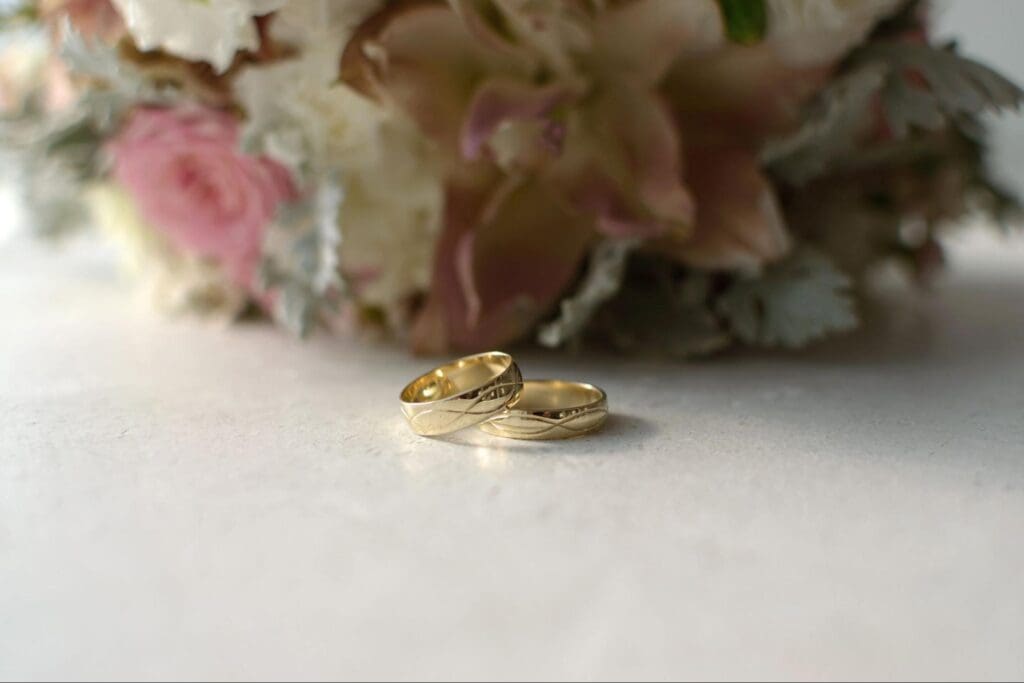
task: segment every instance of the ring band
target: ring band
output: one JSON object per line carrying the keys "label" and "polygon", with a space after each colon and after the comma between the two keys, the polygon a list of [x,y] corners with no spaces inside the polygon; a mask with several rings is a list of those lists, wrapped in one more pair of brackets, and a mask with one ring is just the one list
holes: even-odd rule
{"label": "ring band", "polygon": [[529,380],[523,383],[522,391],[506,410],[480,426],[488,434],[515,439],[546,440],[571,438],[598,430],[606,421],[608,414],[607,396],[603,390],[590,384],[557,380]]}
{"label": "ring band", "polygon": [[520,370],[510,355],[500,352],[489,352],[466,357],[438,367],[410,382],[402,391],[400,397],[402,409],[412,428],[417,434],[429,436],[446,434],[479,424],[501,413],[511,401],[517,397],[523,385]]}

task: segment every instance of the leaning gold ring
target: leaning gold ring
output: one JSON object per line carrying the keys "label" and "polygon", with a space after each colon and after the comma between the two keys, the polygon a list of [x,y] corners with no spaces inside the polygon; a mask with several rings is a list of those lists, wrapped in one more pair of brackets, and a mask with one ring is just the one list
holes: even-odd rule
{"label": "leaning gold ring", "polygon": [[501,413],[511,401],[517,397],[523,385],[521,372],[510,355],[500,352],[489,352],[466,357],[438,367],[410,382],[402,391],[400,397],[402,409],[412,428],[417,434],[429,436],[446,434],[479,424]]}
{"label": "leaning gold ring", "polygon": [[516,439],[541,440],[564,439],[578,436],[598,430],[606,421],[608,414],[607,396],[603,390],[590,384],[557,380],[529,380],[524,382],[519,396],[511,402],[505,411],[480,425],[481,429],[492,435]]}

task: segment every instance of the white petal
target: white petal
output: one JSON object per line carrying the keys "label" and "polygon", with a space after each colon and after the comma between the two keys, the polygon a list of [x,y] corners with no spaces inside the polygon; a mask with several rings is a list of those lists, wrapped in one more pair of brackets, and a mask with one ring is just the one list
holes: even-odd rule
{"label": "white petal", "polygon": [[258,36],[252,18],[274,11],[284,5],[287,0],[113,0],[124,19],[130,33],[141,50],[161,49],[169,53],[186,59],[209,62],[219,73],[230,67],[237,50],[258,48]]}

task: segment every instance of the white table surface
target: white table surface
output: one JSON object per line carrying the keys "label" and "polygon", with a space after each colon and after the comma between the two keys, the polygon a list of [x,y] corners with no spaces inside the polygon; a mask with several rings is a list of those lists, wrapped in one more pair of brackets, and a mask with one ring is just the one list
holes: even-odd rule
{"label": "white table surface", "polygon": [[394,349],[323,337],[303,343],[258,323],[229,329],[160,317],[135,304],[107,263],[75,247],[58,254],[15,241],[0,251],[0,678],[369,678],[962,677],[1024,677],[1024,244],[974,238],[954,251],[953,272],[931,297],[897,290],[866,331],[800,355],[743,353],[697,363],[524,352],[524,372],[590,380],[608,389],[615,413],[604,434],[569,442],[530,445],[468,434],[446,442],[412,436],[398,413],[396,393],[425,363]]}

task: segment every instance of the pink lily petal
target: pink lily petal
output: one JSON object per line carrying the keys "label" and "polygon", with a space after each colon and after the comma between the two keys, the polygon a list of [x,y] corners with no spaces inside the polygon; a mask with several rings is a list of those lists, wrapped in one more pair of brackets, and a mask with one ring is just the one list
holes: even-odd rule
{"label": "pink lily petal", "polygon": [[791,244],[773,188],[763,174],[754,154],[744,149],[693,149],[688,156],[688,180],[696,195],[697,207],[695,232],[692,237],[670,248],[683,263],[703,269],[755,269],[787,254]]}
{"label": "pink lily petal", "polygon": [[342,56],[341,77],[345,83],[378,100],[396,105],[410,115],[425,133],[447,149],[456,150],[466,110],[481,74],[511,72],[522,64],[506,53],[494,50],[476,40],[458,15],[449,7],[441,3],[406,0],[387,4],[383,10],[366,22],[348,43]]}
{"label": "pink lily petal", "polygon": [[611,71],[628,76],[629,80],[640,86],[649,87],[660,81],[674,61],[683,53],[706,52],[725,44],[725,34],[720,10],[715,0],[635,0],[631,2],[613,5],[599,15],[594,26],[594,51],[601,71]]}
{"label": "pink lily petal", "polygon": [[678,60],[668,74],[662,90],[688,140],[695,141],[702,145],[758,145],[768,137],[787,134],[800,123],[803,107],[827,80],[832,69],[825,67],[794,67],[781,62],[777,54],[763,45],[749,46],[730,45],[726,48],[703,53],[687,55]]}
{"label": "pink lily petal", "polygon": [[461,138],[461,151],[464,157],[471,160],[479,158],[485,146],[491,137],[504,122],[530,120],[543,118],[570,96],[569,88],[558,83],[541,86],[534,86],[525,81],[506,78],[495,78],[483,84],[475,93],[469,107],[469,111],[462,127]]}
{"label": "pink lily petal", "polygon": [[677,131],[667,109],[658,97],[644,89],[619,83],[588,109],[575,118],[567,138],[565,155],[552,171],[552,177],[577,209],[594,216],[599,230],[611,236],[657,237],[671,231],[686,233],[693,220],[693,201],[683,181],[681,146]]}
{"label": "pink lily petal", "polygon": [[449,221],[439,243],[431,294],[413,329],[413,346],[418,352],[435,353],[452,350],[480,350],[516,340],[528,332],[557,301],[575,277],[593,236],[588,220],[566,211],[549,189],[534,181],[516,186],[492,189],[489,196],[454,193],[449,196]]}

